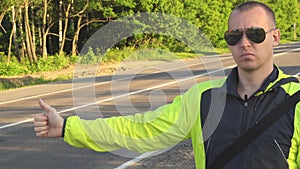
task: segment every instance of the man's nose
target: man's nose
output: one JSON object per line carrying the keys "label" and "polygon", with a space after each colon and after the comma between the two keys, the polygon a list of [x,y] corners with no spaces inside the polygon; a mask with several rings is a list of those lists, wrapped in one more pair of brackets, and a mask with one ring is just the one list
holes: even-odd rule
{"label": "man's nose", "polygon": [[249,46],[251,43],[249,39],[247,37],[246,33],[244,32],[240,41],[240,45],[243,47],[244,46]]}

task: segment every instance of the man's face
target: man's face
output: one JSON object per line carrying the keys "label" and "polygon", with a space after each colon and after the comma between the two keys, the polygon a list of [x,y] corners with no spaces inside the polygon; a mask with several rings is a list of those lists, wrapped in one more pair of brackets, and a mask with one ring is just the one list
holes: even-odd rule
{"label": "man's face", "polygon": [[257,70],[266,66],[273,66],[273,47],[279,44],[279,40],[280,36],[279,30],[271,30],[276,27],[262,7],[256,7],[250,10],[241,12],[236,10],[232,14],[229,20],[229,30],[240,29],[244,31],[248,28],[260,27],[264,29],[266,32],[270,31],[266,36],[265,40],[261,43],[256,43],[248,39],[244,32],[240,41],[236,44],[231,46],[229,44],[229,49],[231,50],[233,57],[237,64],[239,68],[245,71],[252,71]]}

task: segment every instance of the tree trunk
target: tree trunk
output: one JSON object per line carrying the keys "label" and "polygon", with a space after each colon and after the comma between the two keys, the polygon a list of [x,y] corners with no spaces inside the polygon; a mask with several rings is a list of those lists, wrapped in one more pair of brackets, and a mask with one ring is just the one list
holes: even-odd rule
{"label": "tree trunk", "polygon": [[23,25],[22,18],[23,18],[22,15],[22,10],[23,9],[19,8],[19,12],[20,16],[17,18],[19,18],[20,30],[21,43],[20,58],[21,64],[25,59],[25,53],[28,53],[25,51],[27,51],[25,42],[24,37]]}
{"label": "tree trunk", "polygon": [[25,38],[27,53],[28,57],[31,63],[32,61],[33,63],[33,57],[31,52],[33,52],[30,50],[31,48],[30,44],[31,46],[30,40],[28,35],[29,33],[28,34],[29,29],[28,31],[28,27],[27,23],[28,25],[28,20],[26,19],[29,19],[25,17],[28,16],[28,5],[29,4],[25,3],[25,14],[24,12],[25,18],[24,16],[25,22],[25,26],[24,24],[25,28]]}
{"label": "tree trunk", "polygon": [[[87,25],[81,23],[83,18],[83,14],[87,9],[89,2],[90,1],[86,1],[86,3],[82,10],[76,13],[78,14],[75,15],[73,15],[78,17],[76,30],[74,36],[72,43],[72,53],[71,51],[72,56],[78,55],[77,54],[77,46],[79,45],[77,45],[79,37],[80,32],[83,26]],[[73,3],[73,0],[72,1],[71,3]]]}
{"label": "tree trunk", "polygon": [[42,54],[43,58],[47,58],[47,35],[46,31],[47,21],[47,12],[48,4],[47,0],[44,0],[44,9],[43,14],[42,33]]}
{"label": "tree trunk", "polygon": [[38,27],[37,29],[38,29],[39,46],[39,48],[38,49],[40,54],[42,55],[43,53],[43,41],[42,32],[42,28],[40,20],[38,20],[38,25],[37,23]]}
{"label": "tree trunk", "polygon": [[17,57],[20,62],[21,60],[19,50],[19,46],[20,46],[18,42],[17,41],[17,16],[18,16],[16,11],[14,8],[14,19],[13,24],[14,22],[13,27],[13,40],[15,48],[14,49],[14,53],[16,57]]}
{"label": "tree trunk", "polygon": [[11,52],[13,37],[13,31],[11,31],[9,41],[8,53],[7,58],[7,65],[11,64],[10,63],[11,57]]}
{"label": "tree trunk", "polygon": [[[31,32],[32,38],[32,46],[35,58],[36,56],[37,57],[36,55],[36,40],[35,31],[36,33],[35,28],[36,30],[35,26],[34,13],[34,8],[35,7],[31,6],[31,19],[32,17],[31,22],[31,26],[32,34]],[[36,57],[36,60],[38,59]]]}
{"label": "tree trunk", "polygon": [[[10,34],[9,43],[8,52],[7,61],[7,65],[11,64],[10,63],[11,56],[12,46],[13,41],[16,45],[16,16],[15,7],[13,6],[11,7],[12,11],[12,29]],[[17,54],[16,50],[17,52],[17,47],[15,44],[15,51]]]}
{"label": "tree trunk", "polygon": [[34,43],[33,41],[31,32],[30,27],[28,12],[28,2],[25,2],[25,12],[24,16],[25,14],[24,20],[25,18],[25,32],[26,38],[27,52],[29,57],[31,61],[37,61],[37,59],[34,46],[33,43]]}
{"label": "tree trunk", "polygon": [[74,37],[72,43],[72,56],[74,56],[78,53],[76,52],[77,50],[77,44],[79,37],[80,31],[82,27],[81,26],[82,16],[78,16],[77,26],[76,33],[75,31]]}
{"label": "tree trunk", "polygon": [[65,23],[63,32],[61,45],[60,48],[59,54],[63,54],[64,46],[65,46],[66,36],[68,28],[69,20],[69,16],[70,10],[73,4],[73,0],[71,0],[71,2],[69,3],[65,13]]}
{"label": "tree trunk", "polygon": [[59,0],[59,55],[63,54],[62,40],[63,36],[62,27],[63,27],[62,23],[63,25],[62,19],[63,21],[63,10],[62,6],[63,4],[62,0]]}
{"label": "tree trunk", "polygon": [[6,31],[4,27],[2,25],[2,21],[4,18],[6,14],[6,11],[3,11],[0,16],[0,27],[4,32],[5,34],[6,32]]}

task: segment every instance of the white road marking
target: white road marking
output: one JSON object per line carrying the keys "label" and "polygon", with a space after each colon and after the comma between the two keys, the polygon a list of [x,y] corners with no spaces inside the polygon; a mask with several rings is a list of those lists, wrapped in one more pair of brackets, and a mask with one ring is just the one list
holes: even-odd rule
{"label": "white road marking", "polygon": [[[140,90],[139,90],[125,94],[114,97],[112,97],[105,99],[99,101],[93,102],[79,106],[63,110],[58,112],[59,114],[75,110],[87,107],[93,105],[99,104],[105,102],[120,98],[125,97],[136,94],[151,90],[159,88],[170,85],[181,82],[196,78],[207,75],[210,73],[213,73],[225,70],[225,69],[221,69],[213,71],[212,71],[208,73],[205,73],[190,77],[166,83],[165,83],[151,87]],[[6,128],[11,127],[24,123],[29,122],[34,120],[32,118],[26,120],[10,124],[2,126],[0,126],[0,130]],[[227,67],[226,70],[227,69],[231,67]]]}
{"label": "white road marking", "polygon": [[296,49],[292,49],[285,52],[274,54],[274,58],[275,57],[285,54],[296,51],[299,51],[300,49],[300,48],[294,48]]}
{"label": "white road marking", "polygon": [[[141,90],[122,95],[119,96],[106,99],[92,103],[68,109],[63,110],[57,113],[62,113],[67,112],[78,109],[90,106],[91,105],[102,103],[108,101],[119,98],[135,94],[165,86],[184,81],[191,79],[191,78],[186,78],[184,79],[178,80],[174,82],[171,82],[159,85]],[[155,153],[159,152],[159,150],[151,153],[145,153],[140,156],[129,161],[123,164],[116,168],[117,169],[124,169],[129,167],[135,164],[145,158],[149,157]],[[30,97],[23,98],[0,103],[0,105],[3,104],[10,103],[23,100],[29,99],[36,98],[53,94],[61,93],[64,92],[74,90],[74,89],[65,89],[67,90],[63,90],[55,92],[47,93]],[[3,129],[15,126],[21,124],[34,121],[32,117],[31,119],[27,119],[19,122],[8,124],[9,125],[0,126],[0,130]],[[300,50],[300,48],[296,48],[282,53],[274,54],[276,57],[284,54]],[[111,82],[109,81],[105,82],[104,82],[82,87],[76,88],[75,89],[75,90],[80,89],[86,87],[95,86]],[[225,68],[218,70],[214,71],[214,72],[223,71],[230,68],[234,67],[236,65],[232,65]],[[207,75],[207,73],[202,73],[204,74],[200,74],[193,77],[192,78],[195,78]],[[158,71],[154,73],[162,72],[163,71]],[[122,79],[118,79],[121,80],[125,80],[126,78]],[[200,63],[196,63],[195,65],[196,65]],[[177,68],[179,67],[175,68],[173,69],[179,69]],[[142,76],[146,76],[144,75],[139,75]],[[209,72],[212,73],[214,73],[213,72]]]}
{"label": "white road marking", "polygon": [[[68,89],[52,92],[47,93],[43,94],[36,95],[34,96],[26,97],[18,99],[11,100],[3,102],[0,102],[0,105],[16,102],[30,99],[39,98],[50,95],[57,94],[74,90],[78,90],[84,88],[90,87],[92,86],[96,86],[108,83],[112,82],[111,81],[108,81],[104,82],[96,83],[92,85],[88,85],[80,87]],[[289,53],[291,52],[300,50],[300,48],[296,48],[296,49],[289,50],[285,52],[276,54],[274,54],[274,56],[278,56],[284,54]],[[164,70],[164,71],[168,71],[183,68],[181,67],[177,67],[175,68]],[[202,63],[195,63],[188,66],[194,66]],[[131,78],[129,77],[125,77],[127,78],[117,79],[120,80],[125,80]],[[163,71],[157,71],[152,74],[163,72]],[[146,75],[139,75],[135,77],[141,77]],[[227,59],[230,57],[226,57],[224,58],[220,58],[223,59]]]}
{"label": "white road marking", "polygon": [[133,159],[128,161],[117,167],[114,169],[124,169],[130,166],[132,166],[136,164],[140,161],[148,157],[155,155],[157,153],[159,153],[159,150],[155,151],[149,152],[139,155],[141,156],[139,156]]}
{"label": "white road marking", "polygon": [[[111,81],[107,81],[105,82],[95,83],[91,85],[87,85],[79,87],[69,89],[61,90],[53,92],[46,93],[33,96],[26,97],[12,100],[1,102],[0,101],[0,105],[16,102],[21,101],[37,98],[39,98],[50,95],[62,93],[81,89],[93,86],[97,86],[102,85],[108,83],[112,82]],[[175,67],[170,69],[156,71],[151,74],[154,74],[169,71],[178,69],[183,68],[185,67],[183,66],[179,67]],[[114,81],[119,81],[129,79],[131,79],[131,77],[124,77],[126,78],[121,78]],[[188,66],[195,66],[204,63],[193,63],[195,64],[187,65]],[[149,74],[144,74],[135,76],[136,77],[142,77],[147,75]],[[229,58],[222,58],[224,60]],[[213,60],[209,62],[213,62],[215,60]]]}

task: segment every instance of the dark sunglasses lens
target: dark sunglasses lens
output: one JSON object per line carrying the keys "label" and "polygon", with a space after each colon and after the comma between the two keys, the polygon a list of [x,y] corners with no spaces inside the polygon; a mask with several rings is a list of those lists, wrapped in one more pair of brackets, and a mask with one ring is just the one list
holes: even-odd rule
{"label": "dark sunglasses lens", "polygon": [[224,39],[226,40],[227,44],[232,46],[237,44],[241,39],[243,35],[243,32],[239,30],[231,30],[233,31],[229,31],[225,32]]}
{"label": "dark sunglasses lens", "polygon": [[249,39],[253,42],[257,43],[261,43],[265,40],[266,34],[263,28],[250,28],[246,30],[246,34],[248,39]]}

